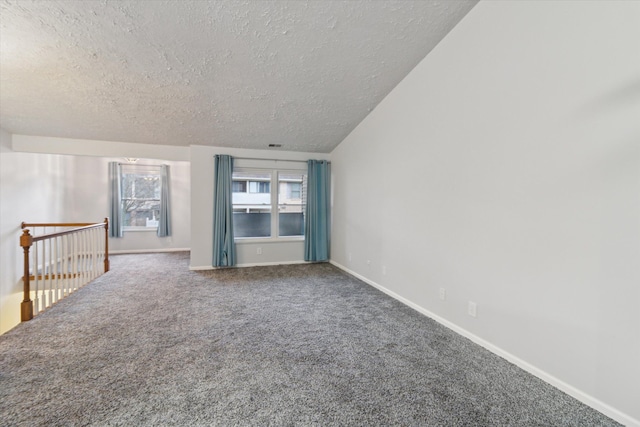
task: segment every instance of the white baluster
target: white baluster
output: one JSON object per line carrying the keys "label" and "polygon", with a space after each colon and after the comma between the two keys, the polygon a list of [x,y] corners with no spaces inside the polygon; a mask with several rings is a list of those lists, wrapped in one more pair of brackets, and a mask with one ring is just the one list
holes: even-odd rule
{"label": "white baluster", "polygon": [[80,282],[78,288],[82,287],[86,281],[87,275],[86,260],[87,246],[86,235],[86,231],[80,231],[80,238],[82,243],[81,248],[81,259],[80,257],[81,265],[81,270],[82,274]]}
{"label": "white baluster", "polygon": [[99,262],[98,268],[99,274],[100,275],[104,273],[104,269],[105,251],[104,252],[105,245],[104,238],[105,238],[104,234],[104,229],[100,228],[99,230],[98,228],[98,237],[99,243],[98,241],[99,258],[98,262]]}
{"label": "white baluster", "polygon": [[92,281],[95,276],[94,277],[93,259],[93,252],[94,248],[93,235],[93,230],[91,229],[92,230],[87,230],[88,248],[87,258],[88,262],[88,274],[89,272],[88,281]]}
{"label": "white baluster", "polygon": [[60,292],[60,283],[59,276],[60,272],[59,265],[60,265],[59,250],[60,240],[58,236],[54,240],[54,247],[55,251],[54,256],[55,266],[54,270],[55,278],[55,291],[54,293],[55,297],[55,301],[59,301],[61,297]]}
{"label": "white baluster", "polygon": [[71,261],[72,263],[72,280],[69,287],[69,294],[73,292],[76,283],[77,277],[77,234],[73,232],[72,237]]}
{"label": "white baluster", "polygon": [[51,306],[53,303],[53,286],[52,267],[53,257],[52,259],[53,254],[52,247],[52,239],[48,239],[48,263],[47,267],[48,273],[48,302],[47,306]]}
{"label": "white baluster", "polygon": [[78,290],[82,284],[84,271],[83,270],[83,251],[84,249],[82,232],[77,232],[78,244],[78,258],[77,256],[78,264],[78,273],[76,286],[74,290]]}
{"label": "white baluster", "polygon": [[85,286],[83,285],[87,283],[89,275],[88,265],[87,260],[88,262],[88,248],[89,250],[88,244],[89,246],[88,237],[88,231],[84,230],[82,233],[84,247],[83,250],[83,279],[80,286]]}
{"label": "white baluster", "polygon": [[47,307],[46,282],[46,274],[45,276],[46,268],[46,241],[42,241],[41,249],[42,251],[40,270],[41,282],[41,310],[43,310]]}
{"label": "white baluster", "polygon": [[95,245],[96,257],[95,261],[96,265],[96,277],[99,277],[101,274],[101,265],[103,265],[103,263],[101,263],[102,257],[101,234],[102,236],[101,229],[97,228],[96,230],[95,228],[95,238],[96,242]]}
{"label": "white baluster", "polygon": [[39,291],[40,295],[38,296],[40,304],[39,311],[43,311],[46,306],[46,296],[45,291],[46,285],[44,281],[43,269],[45,262],[45,252],[46,242],[43,240],[39,246],[40,250],[38,266],[38,271]]}
{"label": "white baluster", "polygon": [[61,241],[61,292],[62,290],[61,298],[64,298],[66,294],[66,289],[68,277],[68,259],[67,261],[68,252],[67,245],[68,235],[63,235]]}
{"label": "white baluster", "polygon": [[66,235],[65,258],[65,272],[66,276],[65,285],[65,296],[69,295],[70,291],[72,276],[71,277],[72,271],[72,260],[71,256],[72,252],[72,235]]}
{"label": "white baluster", "polygon": [[98,264],[97,268],[98,270],[98,275],[104,273],[104,256],[105,258],[104,249],[104,232],[102,228],[98,228],[97,231],[97,238],[98,258],[96,261]]}
{"label": "white baluster", "polygon": [[33,290],[31,291],[35,293],[33,304],[34,306],[34,314],[39,313],[39,294],[38,289],[39,285],[38,276],[38,248],[39,242],[35,242],[33,246],[34,251],[33,252],[34,255],[33,260],[33,274],[34,278],[33,283]]}
{"label": "white baluster", "polygon": [[91,249],[90,230],[86,230],[84,233],[85,237],[85,262],[86,276],[84,281],[83,286],[91,280],[91,270],[90,259]]}
{"label": "white baluster", "polygon": [[92,280],[99,276],[98,265],[98,253],[99,249],[98,247],[99,233],[99,229],[95,228],[92,231],[92,259],[93,275]]}
{"label": "white baluster", "polygon": [[84,248],[82,234],[83,233],[79,232],[77,234],[78,243],[77,254],[77,260],[78,264],[77,268],[78,272],[76,285],[74,291],[79,289],[81,287],[83,278],[83,252]]}

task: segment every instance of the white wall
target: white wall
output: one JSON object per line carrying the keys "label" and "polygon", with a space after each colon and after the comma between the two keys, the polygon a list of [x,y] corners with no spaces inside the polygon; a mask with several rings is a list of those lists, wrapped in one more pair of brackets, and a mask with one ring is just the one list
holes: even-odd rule
{"label": "white wall", "polygon": [[[330,155],[317,153],[238,149],[202,146],[191,146],[191,216],[191,257],[190,264],[192,269],[212,269],[213,247],[213,221],[214,155],[219,154],[227,154],[240,158],[263,159],[280,159],[276,161],[246,160],[236,160],[236,166],[259,168],[306,169],[306,165],[297,161],[305,161],[309,159],[328,159]],[[259,241],[245,242],[238,242],[236,246],[237,256],[238,266],[304,262],[304,245],[302,240],[277,242],[266,239]],[[261,255],[256,254],[259,246],[263,250]]]}
{"label": "white wall", "polygon": [[[640,2],[487,2],[480,2],[460,23],[331,154],[334,184],[332,251],[333,261],[449,324],[618,420],[634,425],[640,418],[640,143]],[[477,302],[478,317],[467,316],[467,301]],[[438,300],[440,287],[447,290],[446,301]]]}
{"label": "white wall", "polygon": [[64,172],[69,163],[68,156],[22,153],[14,152],[11,147],[11,135],[0,128],[0,286],[0,334],[14,327],[20,320],[20,303],[22,299],[22,270],[23,266],[22,251],[19,245],[19,237],[22,233],[20,226],[21,222],[62,221],[64,201],[67,196],[67,183]]}
{"label": "white wall", "polygon": [[188,161],[190,157],[189,147],[181,146],[174,146],[107,141],[37,136],[14,134],[12,144],[15,151],[39,153],[81,155],[107,157],[116,157],[149,158],[179,161]]}
{"label": "white wall", "polygon": [[[145,164],[167,164],[170,168],[170,181],[172,224],[172,236],[159,238],[154,231],[137,231],[131,232],[125,231],[123,238],[109,238],[110,251],[117,252],[155,251],[172,250],[189,250],[190,243],[190,162],[147,159],[139,159],[138,163]],[[123,158],[111,158],[80,156],[73,156],[72,166],[65,172],[74,178],[70,191],[73,195],[68,202],[67,218],[71,221],[84,221],[91,220],[100,221],[109,215],[108,170],[108,163],[112,161],[123,162]]]}

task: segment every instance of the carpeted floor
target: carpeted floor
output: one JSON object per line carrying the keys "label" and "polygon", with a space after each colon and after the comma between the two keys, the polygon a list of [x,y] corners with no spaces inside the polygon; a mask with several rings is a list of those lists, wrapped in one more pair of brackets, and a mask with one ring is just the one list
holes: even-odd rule
{"label": "carpeted floor", "polygon": [[194,272],[188,270],[188,253],[113,255],[111,271],[42,314],[0,337],[0,422],[1,426],[78,425],[220,425],[265,425],[542,426],[611,426],[617,423],[482,348],[328,264],[295,265]]}

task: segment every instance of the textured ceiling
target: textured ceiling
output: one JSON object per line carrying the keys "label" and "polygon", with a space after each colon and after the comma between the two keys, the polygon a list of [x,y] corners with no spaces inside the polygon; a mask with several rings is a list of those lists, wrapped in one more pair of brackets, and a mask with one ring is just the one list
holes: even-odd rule
{"label": "textured ceiling", "polygon": [[330,152],[474,6],[476,1],[193,1],[7,1],[0,2],[0,127],[17,134],[185,146],[191,144],[264,149],[269,144],[282,144],[282,150],[320,152]]}

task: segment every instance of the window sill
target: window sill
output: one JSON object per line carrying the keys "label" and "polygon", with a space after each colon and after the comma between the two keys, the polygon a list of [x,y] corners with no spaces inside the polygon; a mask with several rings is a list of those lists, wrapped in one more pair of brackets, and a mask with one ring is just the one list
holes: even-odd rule
{"label": "window sill", "polygon": [[157,227],[148,227],[130,228],[126,228],[126,226],[123,230],[123,232],[152,232],[157,233]]}
{"label": "window sill", "polygon": [[285,237],[275,238],[271,237],[257,238],[248,237],[244,238],[235,238],[235,244],[244,244],[267,243],[283,243],[300,242],[304,242],[304,236],[293,236],[291,237]]}

